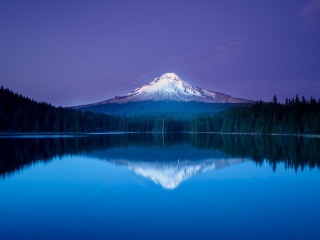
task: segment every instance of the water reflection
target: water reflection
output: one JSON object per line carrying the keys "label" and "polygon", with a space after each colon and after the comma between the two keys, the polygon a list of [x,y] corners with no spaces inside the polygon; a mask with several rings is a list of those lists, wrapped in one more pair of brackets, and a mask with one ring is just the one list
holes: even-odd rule
{"label": "water reflection", "polygon": [[165,189],[170,189],[172,190],[176,188],[184,181],[198,174],[217,169],[223,167],[228,166],[235,163],[242,162],[242,159],[227,159],[229,160],[221,159],[211,159],[195,161],[185,160],[180,161],[179,159],[176,161],[168,162],[164,162],[132,161],[124,160],[112,161],[118,165],[122,165],[133,171],[137,174],[151,180],[155,183],[161,185]]}
{"label": "water reflection", "polygon": [[286,168],[303,169],[307,167],[312,168],[320,166],[320,140],[308,138],[279,136],[224,135],[214,134],[176,134],[172,135],[152,134],[124,134],[116,135],[92,135],[63,138],[4,138],[0,139],[0,176],[4,177],[40,161],[50,161],[53,157],[78,154],[89,156],[114,163],[118,165],[125,166],[141,176],[148,178],[167,189],[174,189],[185,180],[197,174],[249,160],[261,165],[268,162],[275,171],[278,163],[284,163]]}
{"label": "water reflection", "polygon": [[[1,195],[0,202],[0,239],[298,239],[319,239],[320,234],[318,224],[320,220],[319,189],[320,180],[319,169],[319,139],[276,137],[183,134],[179,135],[152,135],[126,134],[107,136],[93,136],[65,138],[0,139],[0,169],[1,173],[0,186]],[[310,167],[313,171],[300,171],[305,167]],[[297,174],[291,169],[299,169]],[[36,163],[36,167],[27,167]],[[193,178],[196,173],[201,175]]]}

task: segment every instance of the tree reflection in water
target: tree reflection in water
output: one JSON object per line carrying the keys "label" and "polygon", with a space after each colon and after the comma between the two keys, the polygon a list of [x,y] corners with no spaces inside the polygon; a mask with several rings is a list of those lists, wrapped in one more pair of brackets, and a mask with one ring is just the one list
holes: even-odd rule
{"label": "tree reflection in water", "polygon": [[161,148],[175,147],[178,150],[180,145],[187,145],[188,149],[207,150],[212,150],[219,151],[229,158],[235,158],[250,159],[260,165],[267,163],[275,170],[278,163],[284,163],[286,168],[303,169],[307,167],[311,169],[320,167],[320,139],[286,136],[269,136],[247,135],[193,134],[113,134],[111,135],[88,135],[58,138],[39,138],[35,137],[25,138],[0,138],[0,176],[4,177],[40,161],[47,162],[56,157],[61,157],[65,155],[84,154],[88,154],[98,150],[121,149],[140,147],[150,148],[150,151],[162,151],[160,154],[164,153]]}

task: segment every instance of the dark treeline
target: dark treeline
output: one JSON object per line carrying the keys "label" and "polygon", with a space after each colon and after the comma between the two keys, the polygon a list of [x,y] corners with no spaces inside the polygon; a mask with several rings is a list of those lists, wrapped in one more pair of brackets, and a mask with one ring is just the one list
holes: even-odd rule
{"label": "dark treeline", "polygon": [[269,133],[292,134],[296,133],[303,134],[320,134],[320,98],[318,102],[312,98],[308,101],[303,97],[302,97],[301,101],[297,95],[295,99],[286,99],[285,104],[279,104],[275,95],[273,101],[268,103],[260,101],[250,105],[245,105],[220,112],[211,116],[200,116],[192,120],[190,124],[190,130],[196,132],[205,132],[244,133]]}
{"label": "dark treeline", "polygon": [[131,118],[88,112],[79,111],[71,108],[55,107],[50,104],[42,102],[37,102],[12,91],[1,87],[0,90],[0,131],[5,132],[93,132],[116,131],[147,132],[157,132],[161,131],[176,132],[183,131],[188,129],[188,123],[184,121],[180,121],[166,118],[166,120],[153,118]]}
{"label": "dark treeline", "polygon": [[107,131],[119,128],[122,123],[120,118],[101,114],[95,114],[88,112],[82,112],[69,108],[55,107],[49,104],[42,102],[37,102],[16,93],[14,93],[8,89],[1,87],[0,92],[0,131],[33,132],[31,131],[40,132],[84,132]]}
{"label": "dark treeline", "polygon": [[98,132],[113,131],[136,132],[191,132],[256,133],[270,134],[271,133],[292,134],[296,133],[303,134],[320,134],[320,102],[312,98],[308,101],[304,98],[287,99],[285,104],[278,103],[275,95],[272,102],[266,103],[261,101],[254,103],[232,108],[210,115],[196,117],[193,119],[180,119],[145,117],[132,117],[114,116],[89,112],[85,112],[69,108],[55,107],[46,103],[34,101],[1,87],[0,92],[0,131],[6,132]]}
{"label": "dark treeline", "polygon": [[[316,139],[297,137],[276,136],[238,135],[203,134],[114,134],[110,135],[85,135],[76,137],[62,138],[0,138],[0,176],[4,177],[27,166],[37,163],[38,161],[45,162],[49,161],[55,157],[61,157],[65,155],[82,154],[86,154],[98,150],[106,150],[116,148],[126,150],[126,148],[145,147],[151,148],[155,146],[168,147],[181,144],[190,144],[190,148],[219,150],[225,154],[230,158],[239,158],[251,160],[260,165],[267,163],[275,170],[278,163],[284,163],[287,168],[299,169],[320,167],[320,139]],[[154,151],[162,151],[158,154],[167,154],[157,147]],[[176,159],[171,160],[176,161]]]}

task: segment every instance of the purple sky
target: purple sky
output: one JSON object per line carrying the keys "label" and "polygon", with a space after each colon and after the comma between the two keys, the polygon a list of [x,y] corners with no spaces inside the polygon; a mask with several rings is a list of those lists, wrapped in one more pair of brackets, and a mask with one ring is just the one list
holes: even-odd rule
{"label": "purple sky", "polygon": [[125,94],[167,72],[174,72],[183,79],[196,86],[229,94],[233,96],[256,100],[271,100],[275,93],[282,102],[287,97],[293,97],[297,94],[316,98],[320,98],[320,0],[241,1],[237,0],[213,1],[186,1],[150,1],[110,1],[28,1],[0,0],[0,84],[13,90],[37,100],[50,102],[55,105],[69,106],[95,102]]}

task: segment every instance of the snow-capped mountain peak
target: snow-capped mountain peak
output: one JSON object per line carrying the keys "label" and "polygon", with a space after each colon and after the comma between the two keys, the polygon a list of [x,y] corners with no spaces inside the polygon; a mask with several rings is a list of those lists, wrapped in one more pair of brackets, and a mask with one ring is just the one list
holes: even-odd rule
{"label": "snow-capped mountain peak", "polygon": [[198,102],[219,103],[248,103],[253,102],[245,99],[231,97],[230,95],[203,89],[192,85],[189,83],[183,80],[177,75],[174,73],[165,73],[160,77],[155,79],[149,83],[146,84],[123,96],[117,96],[108,100],[93,104],[89,105],[95,105],[111,103],[123,103],[145,101],[180,101],[187,102],[194,101]]}
{"label": "snow-capped mountain peak", "polygon": [[174,73],[166,73],[162,75],[159,79],[168,79],[174,81],[181,81],[181,79]]}
{"label": "snow-capped mountain peak", "polygon": [[165,73],[159,78],[154,78],[156,79],[149,84],[145,84],[148,85],[157,84],[160,88],[162,85],[171,84],[176,85],[178,87],[182,88],[184,85],[187,86],[191,87],[192,86],[188,83],[179,78],[179,76],[174,73]]}
{"label": "snow-capped mountain peak", "polygon": [[167,73],[158,78],[153,81],[141,87],[126,95],[127,96],[140,95],[141,98],[150,98],[150,100],[178,100],[182,97],[178,95],[183,95],[190,96],[195,95],[200,96],[201,94],[199,90],[188,83],[180,79],[176,74],[172,73]]}

